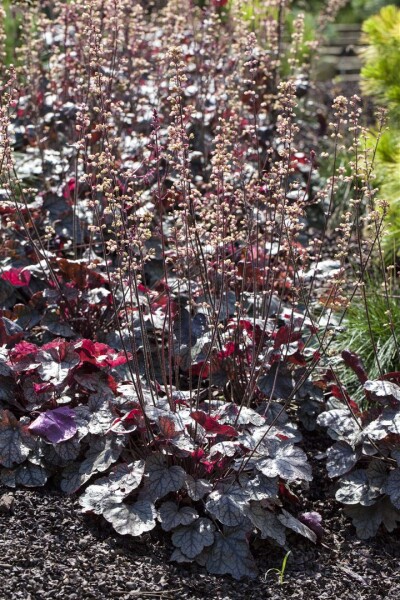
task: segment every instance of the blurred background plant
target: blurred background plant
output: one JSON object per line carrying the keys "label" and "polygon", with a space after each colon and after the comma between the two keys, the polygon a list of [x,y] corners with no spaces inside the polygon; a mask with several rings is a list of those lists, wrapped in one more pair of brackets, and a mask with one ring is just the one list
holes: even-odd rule
{"label": "blurred background plant", "polygon": [[[363,92],[374,100],[373,101],[387,109],[387,120],[388,128],[383,134],[377,148],[376,163],[376,175],[381,194],[388,202],[387,231],[383,241],[385,253],[385,259],[387,264],[399,259],[400,247],[400,77],[400,9],[393,4],[385,7],[376,15],[366,20],[363,25],[363,38],[366,45],[362,55],[364,63],[361,73],[361,84]],[[371,131],[371,145],[375,143],[376,133]]]}
{"label": "blurred background plant", "polygon": [[399,370],[400,358],[398,341],[400,337],[400,299],[398,274],[400,245],[400,20],[400,9],[393,4],[382,8],[378,14],[370,17],[362,24],[362,41],[364,47],[361,53],[363,64],[361,71],[361,89],[367,100],[379,106],[377,114],[385,114],[385,128],[378,124],[378,119],[371,128],[365,140],[366,147],[375,148],[375,180],[380,195],[386,204],[383,210],[384,228],[374,260],[372,269],[365,277],[363,287],[359,288],[342,322],[343,330],[337,337],[331,349],[335,357],[336,367],[339,378],[354,398],[365,405],[365,395],[354,372],[346,367],[340,356],[342,349],[348,348],[360,357],[370,378],[378,378],[390,372]]}
{"label": "blurred background plant", "polygon": [[[370,380],[378,379],[382,376],[399,370],[400,312],[400,290],[392,268],[387,275],[388,288],[386,290],[381,273],[371,274],[366,278],[365,289],[365,296],[359,292],[353,300],[346,313],[343,330],[338,336],[334,346],[334,354],[338,357],[343,350],[348,348],[360,357]],[[342,384],[347,390],[352,398],[361,406],[365,405],[365,394],[354,371],[346,367],[342,359],[337,358],[336,372]]]}

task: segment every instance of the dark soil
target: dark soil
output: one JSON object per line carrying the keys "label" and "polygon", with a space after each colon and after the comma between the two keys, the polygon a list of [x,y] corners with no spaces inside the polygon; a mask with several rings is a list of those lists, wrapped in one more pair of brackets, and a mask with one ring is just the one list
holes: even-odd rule
{"label": "dark soil", "polygon": [[311,456],[315,478],[304,496],[300,509],[321,512],[326,533],[321,544],[315,545],[294,535],[289,541],[291,552],[286,569],[283,586],[279,584],[277,574],[270,568],[280,568],[286,550],[262,542],[252,546],[261,573],[257,580],[236,582],[232,578],[211,576],[195,564],[185,567],[169,562],[171,548],[168,538],[162,539],[153,533],[138,540],[116,534],[102,518],[82,516],[76,498],[64,496],[50,488],[34,491],[23,489],[14,490],[0,489],[0,600],[41,600],[46,598],[72,600],[144,599],[148,598],[198,599],[306,599],[333,600],[340,599],[375,600],[381,598],[392,600],[400,599],[400,538],[397,533],[389,534],[382,532],[372,541],[361,541],[356,538],[354,528],[342,515],[340,507],[332,499],[332,486],[327,487],[323,461],[315,461],[318,451],[324,450],[325,442],[320,436],[307,434],[313,445]]}

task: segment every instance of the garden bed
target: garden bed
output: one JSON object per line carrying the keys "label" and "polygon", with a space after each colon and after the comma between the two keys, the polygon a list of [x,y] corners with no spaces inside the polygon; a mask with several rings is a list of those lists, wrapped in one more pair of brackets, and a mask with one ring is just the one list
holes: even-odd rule
{"label": "garden bed", "polygon": [[[194,565],[184,568],[169,561],[171,546],[169,541],[149,534],[137,539],[116,534],[112,527],[99,518],[82,516],[76,498],[65,496],[53,489],[11,491],[1,487],[1,498],[5,494],[13,498],[11,511],[0,507],[0,572],[2,576],[2,596],[11,600],[43,600],[47,598],[64,600],[129,599],[161,598],[183,600],[208,598],[217,600],[295,599],[314,600],[397,600],[400,594],[400,540],[397,534],[381,533],[371,541],[357,540],[353,527],[340,513],[324,474],[321,462],[313,459],[315,477],[307,494],[309,510],[318,510],[323,517],[324,537],[317,546],[294,537],[290,539],[289,547],[291,551],[284,576],[284,585],[279,585],[277,572],[267,570],[281,567],[285,551],[260,542],[254,551],[260,575],[256,580],[238,582],[228,577],[218,577],[207,574],[203,568]],[[326,439],[316,434],[312,439],[312,456],[326,449]]]}
{"label": "garden bed", "polygon": [[[1,144],[0,231],[5,240],[0,252],[0,507],[5,583],[12,598],[168,597],[177,598],[394,598],[400,590],[396,569],[400,548],[395,532],[400,520],[400,376],[394,360],[381,362],[370,318],[365,332],[379,370],[341,344],[346,309],[361,298],[367,307],[369,273],[385,266],[382,245],[385,204],[376,199],[373,170],[376,148],[367,148],[361,99],[311,79],[325,25],[335,18],[330,3],[316,25],[315,39],[310,43],[304,14],[285,14],[279,0],[262,17],[243,13],[236,3],[171,0],[164,12],[147,15],[139,3],[89,0],[30,6],[14,57],[18,66],[4,69],[5,82],[1,90]],[[389,302],[383,306],[384,318],[394,321]],[[391,323],[392,348],[398,352],[395,326]],[[385,273],[386,303],[393,279]],[[348,390],[343,384],[343,373],[352,373]],[[376,122],[383,132],[382,113]]]}

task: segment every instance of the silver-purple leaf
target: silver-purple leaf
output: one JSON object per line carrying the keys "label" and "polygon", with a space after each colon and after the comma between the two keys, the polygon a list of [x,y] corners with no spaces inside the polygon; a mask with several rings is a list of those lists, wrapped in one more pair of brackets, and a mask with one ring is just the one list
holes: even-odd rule
{"label": "silver-purple leaf", "polygon": [[152,502],[144,500],[140,500],[133,504],[129,505],[124,504],[110,497],[105,503],[103,511],[103,515],[107,521],[111,523],[117,533],[124,535],[128,534],[136,537],[141,535],[145,532],[152,530],[156,524],[155,520],[157,512]]}
{"label": "silver-purple leaf", "polygon": [[40,487],[44,485],[47,481],[49,473],[45,468],[39,465],[33,464],[28,461],[20,466],[15,470],[15,479],[16,485],[21,485],[27,487]]}
{"label": "silver-purple leaf", "polygon": [[68,440],[74,436],[77,430],[77,426],[75,422],[75,414],[73,410],[68,407],[61,407],[43,412],[30,424],[29,429],[33,433],[42,437],[53,444],[57,444]]}
{"label": "silver-purple leaf", "polygon": [[215,532],[215,541],[209,552],[206,563],[207,570],[211,573],[220,575],[227,574],[238,580],[244,577],[255,578],[257,575],[257,568],[253,557],[251,554],[245,534],[243,530],[235,528],[232,531],[227,528],[223,533]]}
{"label": "silver-purple leaf", "polygon": [[80,452],[80,444],[76,437],[69,440],[56,444],[51,444],[43,442],[44,443],[43,452],[43,456],[46,463],[50,465],[61,466],[66,466],[70,462],[74,461],[78,456]]}
{"label": "silver-purple leaf", "polygon": [[20,464],[27,458],[30,452],[34,447],[34,440],[29,433],[18,421],[11,412],[5,410],[0,412],[0,464],[7,468],[11,468],[15,465]]}
{"label": "silver-purple leaf", "polygon": [[116,416],[116,414],[110,405],[110,389],[109,394],[105,394],[100,391],[90,395],[88,403],[88,407],[91,412],[91,416],[88,425],[89,433],[96,435],[103,435],[109,430]]}
{"label": "silver-purple leaf", "polygon": [[80,440],[84,438],[88,434],[89,430],[89,424],[91,417],[91,413],[87,406],[88,405],[79,405],[74,409],[75,413],[75,420],[77,427],[77,438]]}
{"label": "silver-purple leaf", "polygon": [[385,410],[383,414],[388,421],[389,421],[388,430],[392,433],[399,435],[400,435],[400,410],[390,409],[385,409]]}
{"label": "silver-purple leaf", "polygon": [[282,513],[278,517],[279,521],[286,527],[299,534],[309,539],[316,544],[317,539],[317,535],[308,527],[303,523],[297,519],[287,511],[284,509],[282,509]]}
{"label": "silver-purple leaf", "polygon": [[27,487],[40,487],[46,484],[49,475],[48,471],[43,467],[39,465],[33,464],[29,461],[28,461],[12,470],[1,470],[0,480],[5,486],[15,488],[18,484]]}
{"label": "silver-purple leaf", "polygon": [[198,513],[193,508],[186,506],[180,508],[175,502],[167,501],[162,504],[159,510],[158,515],[162,528],[166,531],[170,531],[181,525],[189,525],[198,518]]}
{"label": "silver-purple leaf", "polygon": [[116,462],[124,448],[124,438],[116,436],[108,436],[106,437],[95,437],[93,440],[91,445],[86,453],[85,458],[82,462],[80,468],[80,472],[90,475],[96,472],[103,472],[106,470]]}
{"label": "silver-purple leaf", "polygon": [[258,501],[277,498],[278,492],[278,477],[270,478],[265,476],[260,472],[248,478],[241,475],[240,481],[244,488],[248,496],[249,500]]}
{"label": "silver-purple leaf", "polygon": [[211,483],[204,479],[194,479],[191,475],[187,475],[185,483],[185,486],[188,492],[189,497],[194,501],[201,500],[204,496],[212,491],[212,487]]}
{"label": "silver-purple leaf", "polygon": [[312,472],[311,467],[308,463],[306,454],[298,447],[290,445],[278,446],[273,455],[267,458],[258,460],[255,464],[257,469],[263,473],[267,477],[273,478],[279,476],[288,481],[304,480],[308,481],[312,481]]}
{"label": "silver-purple leaf", "polygon": [[398,402],[400,402],[400,386],[394,383],[389,381],[373,380],[367,380],[364,384],[364,389],[379,398],[383,398],[394,399]]}
{"label": "silver-purple leaf", "polygon": [[348,409],[331,409],[333,410],[326,411],[320,414],[317,418],[317,422],[320,426],[328,428],[328,434],[334,439],[345,439],[356,433],[359,429],[351,413]]}
{"label": "silver-purple leaf", "polygon": [[65,468],[63,472],[63,477],[61,481],[60,486],[62,491],[68,494],[74,493],[90,479],[91,475],[90,473],[80,473],[80,464],[74,463]]}
{"label": "silver-purple leaf", "polygon": [[145,467],[145,460],[139,460],[132,463],[126,464],[120,464],[113,468],[108,477],[110,482],[110,490],[111,490],[125,497],[140,486],[143,478]]}
{"label": "silver-purple leaf", "polygon": [[346,441],[338,441],[329,448],[327,452],[327,465],[328,476],[332,478],[345,474],[350,471],[357,462],[359,458],[359,452],[355,451]]}
{"label": "silver-purple leaf", "polygon": [[383,492],[387,480],[388,474],[386,465],[384,461],[378,459],[374,459],[368,464],[366,471],[369,483],[370,490],[376,490],[377,494]]}
{"label": "silver-purple leaf", "polygon": [[263,426],[267,420],[264,417],[252,409],[244,406],[241,407],[234,403],[227,403],[218,409],[217,414],[221,422],[237,426],[246,425]]}
{"label": "silver-purple leaf", "polygon": [[389,432],[389,428],[388,430],[390,424],[387,419],[386,420],[382,414],[378,418],[371,422],[363,429],[362,433],[362,437],[365,441],[366,444],[371,444],[371,441],[375,442],[385,438]]}
{"label": "silver-purple leaf", "polygon": [[391,455],[394,460],[396,460],[398,466],[400,466],[400,449],[394,449],[391,451]]}
{"label": "silver-purple leaf", "polygon": [[148,478],[144,492],[146,496],[150,498],[154,501],[163,497],[170,492],[177,491],[183,487],[186,477],[186,473],[182,467],[176,465],[169,467],[167,466],[165,458],[160,454],[153,454],[146,460],[146,470],[148,474]]}
{"label": "silver-purple leaf", "polygon": [[181,563],[186,563],[191,562],[192,559],[189,558],[185,555],[177,548],[175,548],[170,557],[170,560],[174,562]]}
{"label": "silver-purple leaf", "polygon": [[[60,342],[60,348],[50,348],[46,350],[41,350],[36,357],[36,361],[40,364],[38,371],[44,381],[50,382],[56,386],[63,384],[72,371],[80,362],[79,355],[66,343]],[[66,347],[65,354],[61,349],[62,346]]]}
{"label": "silver-purple leaf", "polygon": [[205,506],[206,510],[215,518],[219,520],[224,525],[232,527],[235,527],[243,524],[245,520],[244,508],[249,498],[243,488],[231,486],[225,493],[223,490],[215,490],[209,494]]}
{"label": "silver-purple leaf", "polygon": [[172,543],[186,556],[191,560],[201,553],[204,548],[210,546],[214,541],[214,536],[215,526],[209,519],[201,517],[188,526],[179,527],[172,535]]}
{"label": "silver-purple leaf", "polygon": [[390,473],[385,486],[385,491],[389,496],[391,501],[395,508],[400,509],[400,468],[397,468]]}
{"label": "silver-purple leaf", "polygon": [[340,486],[335,495],[336,500],[345,504],[360,504],[364,506],[369,506],[375,503],[377,497],[381,494],[381,490],[376,488],[371,487],[367,472],[366,470],[357,470],[340,479]]}
{"label": "silver-purple leaf", "polygon": [[111,498],[116,502],[121,502],[134,490],[140,485],[143,477],[145,464],[142,459],[128,465],[124,464],[117,465],[108,476],[98,479],[94,484],[87,487],[83,495],[80,497],[79,502],[83,509],[83,512],[93,512],[96,514],[102,514],[109,498]]}
{"label": "silver-purple leaf", "polygon": [[232,457],[238,451],[239,447],[238,442],[223,441],[215,444],[210,448],[209,456],[211,458],[217,454],[219,454],[222,456]]}
{"label": "silver-purple leaf", "polygon": [[363,506],[359,504],[353,506],[349,506],[344,509],[345,514],[349,516],[352,520],[353,524],[356,528],[357,536],[361,539],[368,539],[375,536],[381,524],[383,524],[389,532],[393,531],[397,526],[400,521],[400,512],[393,507],[388,497],[384,497],[375,504],[371,506]]}
{"label": "silver-purple leaf", "polygon": [[286,540],[285,527],[274,513],[267,509],[263,508],[259,502],[251,502],[247,508],[245,513],[255,527],[260,531],[262,539],[271,538],[275,540],[279,545],[284,546]]}
{"label": "silver-purple leaf", "polygon": [[8,355],[8,351],[4,348],[0,348],[0,376],[5,377],[11,376],[12,375],[12,371],[11,367],[7,364]]}

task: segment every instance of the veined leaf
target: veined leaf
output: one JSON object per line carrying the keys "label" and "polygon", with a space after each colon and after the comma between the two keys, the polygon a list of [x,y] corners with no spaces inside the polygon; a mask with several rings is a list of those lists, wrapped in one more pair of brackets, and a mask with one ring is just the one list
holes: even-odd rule
{"label": "veined leaf", "polygon": [[59,340],[58,346],[54,346],[46,349],[42,349],[36,356],[36,361],[40,364],[38,371],[44,381],[50,382],[56,386],[63,384],[72,371],[80,362],[79,356],[73,349],[68,342]]}
{"label": "veined leaf", "polygon": [[162,527],[165,531],[170,531],[181,525],[189,525],[198,518],[198,513],[192,507],[185,506],[180,509],[178,505],[175,502],[169,501],[163,503],[160,508],[158,516]]}
{"label": "veined leaf", "polygon": [[12,470],[1,472],[1,481],[6,485],[10,487],[15,487],[18,485],[35,488],[43,486],[47,481],[49,473],[45,468],[39,465],[33,464],[29,461]]}
{"label": "veined leaf", "polygon": [[96,514],[102,514],[107,504],[108,499],[112,499],[116,502],[121,502],[134,490],[140,485],[143,477],[145,462],[141,460],[129,465],[125,464],[117,465],[108,476],[98,479],[94,484],[87,487],[84,493],[79,499],[79,503],[83,508],[83,512],[93,512]]}
{"label": "veined leaf", "polygon": [[368,539],[376,535],[381,524],[385,525],[386,529],[390,532],[394,530],[400,521],[400,512],[393,507],[388,497],[384,497],[372,506],[363,506],[359,504],[347,507],[343,510],[352,520],[353,524],[356,528],[357,536],[361,539]]}
{"label": "veined leaf", "polygon": [[261,536],[262,539],[271,538],[275,540],[279,545],[284,546],[286,540],[285,527],[274,513],[267,509],[263,508],[259,502],[251,502],[245,511],[246,516],[248,517],[255,527],[260,530]]}
{"label": "veined leaf", "polygon": [[244,406],[239,406],[235,403],[231,402],[218,409],[217,414],[221,422],[236,426],[248,425],[261,426],[267,422],[265,418],[254,410]]}
{"label": "veined leaf", "polygon": [[27,430],[21,425],[11,412],[5,410],[0,412],[0,464],[7,468],[11,468],[15,465],[20,464],[27,458],[34,445],[34,440]]}
{"label": "veined leaf", "polygon": [[80,445],[79,441],[76,437],[66,441],[54,444],[43,442],[43,457],[45,462],[50,465],[61,466],[65,466],[76,459],[80,452]]}
{"label": "veined leaf", "polygon": [[371,487],[367,472],[366,470],[357,470],[340,479],[340,486],[335,495],[337,500],[345,504],[360,504],[364,506],[368,506],[373,505],[376,501],[377,497],[381,494],[381,490],[376,488]]}
{"label": "veined leaf", "polygon": [[260,472],[249,478],[242,476],[240,480],[248,496],[249,500],[258,501],[269,499],[276,499],[278,495],[278,477],[270,478],[265,476]]}
{"label": "veined leaf", "polygon": [[317,422],[320,426],[328,428],[329,435],[334,439],[347,439],[359,429],[353,417],[348,409],[334,409],[321,413],[317,418]]}
{"label": "veined leaf", "polygon": [[389,496],[391,501],[395,508],[400,509],[400,468],[397,468],[390,473],[385,486],[385,491]]}
{"label": "veined leaf", "polygon": [[163,497],[170,492],[177,491],[183,487],[186,477],[186,473],[182,467],[178,466],[174,466],[168,467],[165,458],[160,454],[153,454],[146,460],[146,470],[148,474],[148,480],[145,487],[145,494],[154,501]]}
{"label": "veined leaf", "polygon": [[244,507],[248,500],[248,496],[244,489],[237,486],[232,485],[226,492],[222,490],[216,490],[210,493],[205,504],[206,509],[213,517],[217,519],[223,524],[232,527],[242,525],[245,520]]}
{"label": "veined leaf", "polygon": [[63,477],[60,486],[63,492],[70,494],[74,493],[90,479],[91,475],[90,473],[83,473],[80,471],[81,463],[73,463],[67,466],[63,471]]}
{"label": "veined leaf", "polygon": [[327,450],[327,471],[330,478],[337,477],[350,471],[357,462],[359,458],[360,454],[353,449],[347,442],[339,441]]}
{"label": "veined leaf", "polygon": [[201,553],[204,548],[214,543],[214,534],[215,528],[213,524],[209,519],[201,517],[188,526],[180,527],[172,534],[172,543],[186,556],[191,560]]}
{"label": "veined leaf", "polygon": [[207,570],[211,573],[216,574],[229,574],[233,577],[238,580],[244,577],[255,578],[257,574],[257,569],[253,558],[250,552],[247,540],[244,532],[240,529],[232,529],[226,528],[223,533],[215,532],[215,541],[208,555],[206,563]]}
{"label": "veined leaf", "polygon": [[207,480],[203,479],[194,479],[191,475],[187,475],[185,483],[185,486],[188,491],[188,495],[193,501],[197,501],[202,499],[207,493],[211,492],[212,486]]}
{"label": "veined leaf", "polygon": [[226,441],[224,442],[220,442],[213,445],[210,449],[209,457],[212,457],[219,453],[221,456],[225,456],[232,457],[238,451],[239,447],[238,442],[230,442]]}
{"label": "veined leaf", "polygon": [[306,455],[300,448],[290,445],[284,445],[277,448],[273,456],[256,461],[255,466],[260,471],[267,477],[273,478],[279,476],[288,481],[304,480],[308,481],[312,481],[312,475],[311,466],[308,464]]}
{"label": "veined leaf", "polygon": [[282,509],[282,514],[278,516],[278,518],[282,524],[286,527],[303,536],[306,537],[315,543],[317,540],[317,535],[308,527],[303,523],[297,519],[287,511],[284,509]]}
{"label": "veined leaf", "polygon": [[134,504],[128,505],[121,503],[115,499],[109,498],[105,503],[103,511],[103,515],[113,526],[117,533],[124,535],[128,534],[134,536],[139,536],[155,527],[156,523],[155,519],[157,514],[155,507],[150,501],[140,500]]}
{"label": "veined leaf", "polygon": [[96,472],[103,472],[116,462],[120,455],[124,447],[124,439],[113,435],[111,436],[94,438],[91,445],[86,453],[85,458],[82,462],[80,468],[80,472],[90,475],[94,474]]}

